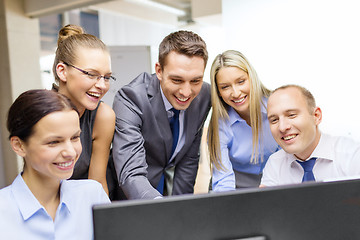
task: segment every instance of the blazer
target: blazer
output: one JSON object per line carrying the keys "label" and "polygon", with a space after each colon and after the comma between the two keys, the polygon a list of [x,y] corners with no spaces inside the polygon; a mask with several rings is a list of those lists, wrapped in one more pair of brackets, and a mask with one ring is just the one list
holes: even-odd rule
{"label": "blazer", "polygon": [[112,151],[114,163],[119,184],[127,199],[152,199],[162,195],[155,189],[158,184],[163,173],[168,168],[174,168],[173,188],[172,193],[174,195],[193,193],[196,175],[198,167],[200,144],[203,126],[211,106],[210,93],[210,85],[204,82],[201,91],[186,110],[184,120],[186,136],[186,140],[184,145],[170,164],[169,163],[172,145],[172,135],[160,88],[160,81],[155,74],[142,73],[127,85],[121,88],[116,94],[114,99],[113,108],[116,114],[116,124]]}

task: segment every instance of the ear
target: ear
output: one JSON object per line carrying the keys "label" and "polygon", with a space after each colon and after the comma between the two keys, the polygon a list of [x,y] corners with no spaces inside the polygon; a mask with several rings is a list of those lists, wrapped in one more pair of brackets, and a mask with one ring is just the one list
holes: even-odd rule
{"label": "ear", "polygon": [[56,71],[57,75],[62,82],[66,82],[67,80],[66,76],[67,74],[66,67],[64,63],[58,63],[56,67]]}
{"label": "ear", "polygon": [[321,123],[322,119],[322,112],[320,108],[321,107],[315,107],[314,112],[314,114],[315,124],[318,125]]}
{"label": "ear", "polygon": [[162,72],[163,74],[160,63],[158,61],[155,65],[155,70],[157,77],[161,82],[162,79]]}
{"label": "ear", "polygon": [[12,136],[10,139],[10,143],[12,148],[15,153],[22,157],[25,157],[26,153],[26,151],[24,143],[20,138],[16,136]]}

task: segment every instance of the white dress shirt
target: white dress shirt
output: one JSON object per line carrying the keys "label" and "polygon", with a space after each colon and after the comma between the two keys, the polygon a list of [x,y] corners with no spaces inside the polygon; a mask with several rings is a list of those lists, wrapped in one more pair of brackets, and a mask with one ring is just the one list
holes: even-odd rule
{"label": "white dress shirt", "polygon": [[[343,137],[332,136],[322,133],[319,142],[317,146],[309,158],[316,157],[317,159],[314,166],[313,171],[316,181],[331,181],[349,179],[360,178],[360,144],[349,138]],[[304,171],[294,155],[287,153],[282,149],[271,155],[268,160],[263,171],[261,185],[270,186],[301,183]]]}

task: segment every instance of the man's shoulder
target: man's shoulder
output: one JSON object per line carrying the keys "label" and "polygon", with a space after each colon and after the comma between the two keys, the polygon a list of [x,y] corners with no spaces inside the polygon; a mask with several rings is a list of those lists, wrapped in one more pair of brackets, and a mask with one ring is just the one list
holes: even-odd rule
{"label": "man's shoulder", "polygon": [[331,146],[332,148],[343,147],[347,146],[352,147],[352,146],[356,147],[360,146],[360,142],[348,136],[334,135],[333,135],[322,133],[321,140],[321,144],[326,146],[327,147]]}
{"label": "man's shoulder", "polygon": [[116,95],[114,99],[114,103],[117,104],[117,102],[129,102],[127,101],[134,102],[136,106],[141,103],[155,95],[158,94],[159,88],[159,81],[156,76],[156,74],[151,74],[143,72],[134,79],[129,83],[120,88]]}
{"label": "man's shoulder", "polygon": [[350,152],[354,151],[358,151],[360,148],[360,143],[352,138],[347,136],[341,136],[327,135],[323,134],[326,136],[326,146],[332,146],[333,150],[336,152],[341,152],[346,151],[350,153]]}
{"label": "man's shoulder", "polygon": [[210,84],[206,82],[204,82],[202,86],[201,92],[200,93],[206,97],[210,97],[211,87],[210,89]]}
{"label": "man's shoulder", "polygon": [[156,74],[152,74],[145,72],[143,72],[137,76],[129,83],[123,86],[122,89],[126,89],[135,91],[137,89],[142,89],[140,88],[147,89],[150,85],[158,83],[160,81],[154,81],[157,80]]}
{"label": "man's shoulder", "polygon": [[198,118],[199,122],[203,122],[206,118],[211,107],[210,84],[204,82],[203,84],[200,92],[192,102],[186,111],[189,114],[193,116],[198,116]]}
{"label": "man's shoulder", "polygon": [[210,84],[206,82],[203,83],[200,93],[196,96],[196,97],[192,103],[192,105],[196,105],[199,104],[204,105],[205,103],[205,107],[207,105],[211,105],[211,101]]}
{"label": "man's shoulder", "polygon": [[279,150],[275,152],[276,153],[271,154],[268,160],[268,162],[274,162],[274,163],[279,161],[283,161],[287,159],[288,154],[282,149]]}

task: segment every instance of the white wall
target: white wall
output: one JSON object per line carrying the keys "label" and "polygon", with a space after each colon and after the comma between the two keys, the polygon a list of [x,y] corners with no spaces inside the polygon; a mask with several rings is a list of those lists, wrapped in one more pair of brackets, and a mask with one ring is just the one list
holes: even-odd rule
{"label": "white wall", "polygon": [[100,10],[99,8],[99,22],[100,38],[106,45],[111,46],[142,46],[146,45],[151,47],[151,58],[152,72],[155,72],[154,68],[157,58],[158,47],[163,38],[171,32],[176,30],[176,27],[173,25],[163,24],[149,21],[137,18],[126,16],[115,12]]}
{"label": "white wall", "polygon": [[11,183],[22,168],[22,158],[18,157],[11,149],[8,137],[8,132],[6,128],[6,123],[7,111],[14,100],[23,92],[31,88],[41,88],[41,83],[38,59],[40,50],[39,23],[38,19],[30,19],[24,16],[23,0],[6,0],[0,2],[0,73],[1,71],[0,86],[0,142],[0,188]]}
{"label": "white wall", "polygon": [[355,0],[305,0],[299,1],[277,0],[223,0],[223,24],[225,35],[225,46],[241,51],[247,56],[254,66],[264,84],[272,89],[284,84],[293,83],[304,86],[312,92],[323,111],[323,121],[320,126],[323,131],[331,134],[352,136],[355,140],[360,140],[359,113],[357,106],[358,83],[360,79],[359,63],[360,49],[360,16],[359,12],[360,2]]}
{"label": "white wall", "polygon": [[[172,32],[182,29],[192,31],[198,34],[203,38],[207,45],[209,53],[209,59],[204,76],[204,81],[209,82],[209,73],[212,62],[216,55],[220,52],[223,41],[223,37],[221,24],[218,22],[214,25],[200,19],[195,23],[181,26],[156,22],[133,17],[110,11],[101,9],[99,7],[99,21],[100,37],[107,46],[129,46],[148,45],[151,49],[151,72],[154,72],[154,66],[158,59],[158,47],[163,38]],[[221,17],[215,19],[221,21]]]}
{"label": "white wall", "polygon": [[357,12],[360,5],[357,0],[345,0],[341,1],[329,0],[306,0],[298,1],[276,0],[222,0],[222,17],[214,18],[209,17],[195,19],[198,23],[194,25],[180,26],[155,22],[128,16],[106,10],[100,10],[99,16],[100,30],[100,37],[108,46],[147,45],[151,46],[151,71],[154,72],[154,65],[157,60],[157,49],[160,42],[167,34],[180,28],[191,30],[198,33],[208,44],[209,58],[204,80],[209,82],[209,72],[212,62],[216,55],[227,49],[235,49],[244,53],[255,67],[261,79],[265,85],[272,89],[287,83],[296,83],[306,87],[315,95],[318,105],[323,109],[323,121],[320,126],[323,131],[338,135],[345,135],[350,136],[360,141],[360,129],[356,119],[360,117],[355,108],[357,101],[357,89],[355,84],[360,80],[360,72],[357,67],[358,61],[356,56],[360,56],[360,36],[359,32],[360,16]]}

